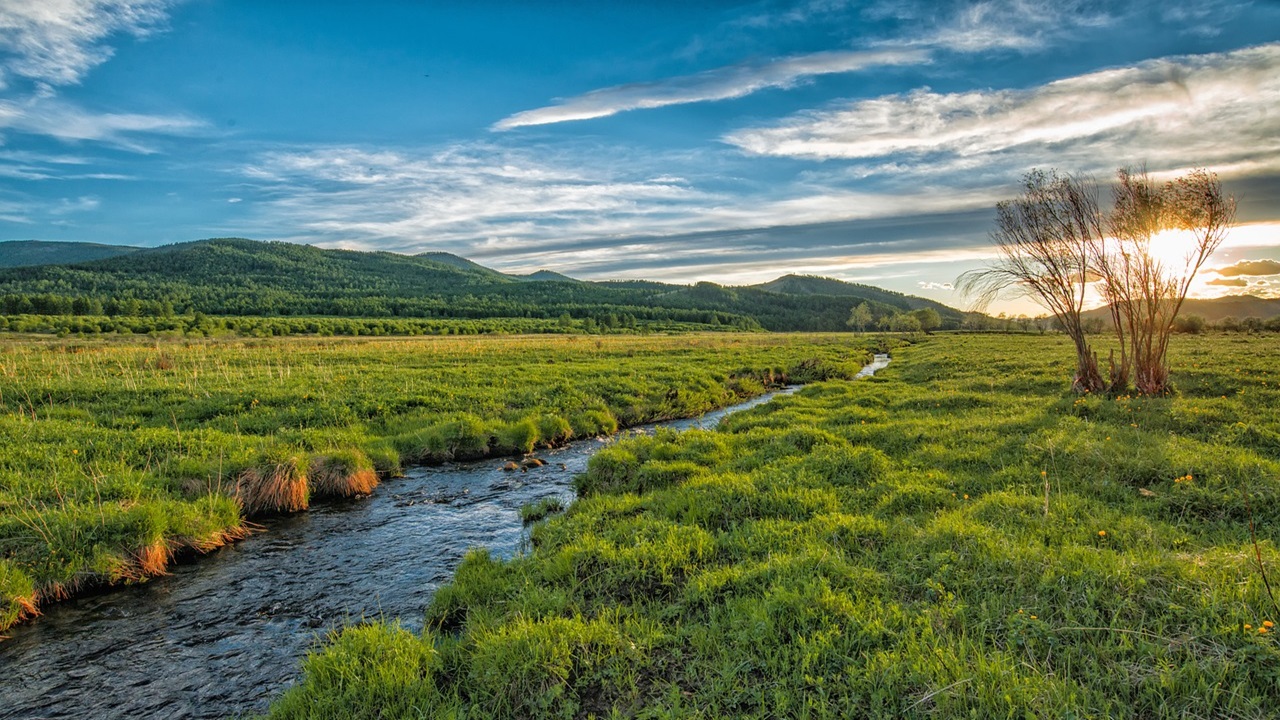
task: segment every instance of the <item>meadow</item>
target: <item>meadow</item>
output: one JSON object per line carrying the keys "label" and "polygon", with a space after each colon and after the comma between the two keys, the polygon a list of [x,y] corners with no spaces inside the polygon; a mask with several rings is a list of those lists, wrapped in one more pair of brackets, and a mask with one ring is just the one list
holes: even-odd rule
{"label": "meadow", "polygon": [[1280,704],[1280,648],[1277,644],[1280,514],[1280,339],[1273,336],[1179,336],[1172,346],[1174,397],[1077,397],[1068,393],[1074,353],[1064,337],[1050,336],[933,336],[894,350],[894,363],[870,380],[821,382],[730,418],[717,429],[632,438],[599,452],[577,482],[580,499],[532,527],[529,551],[506,562],[475,549],[427,610],[427,630],[413,634],[390,619],[352,626],[331,636],[305,661],[301,680],[272,705],[270,718],[535,717],[740,718],[947,717],[1020,718],[1273,717]]}
{"label": "meadow", "polygon": [[315,498],[361,496],[408,464],[521,454],[577,438],[611,433],[622,426],[700,414],[786,383],[852,376],[868,358],[867,343],[844,335],[714,334],[667,336],[548,336],[391,338],[44,339],[9,336],[0,341],[0,629],[38,612],[38,606],[95,585],[138,581],[162,572],[176,556],[210,550],[249,533],[251,516],[304,510]]}

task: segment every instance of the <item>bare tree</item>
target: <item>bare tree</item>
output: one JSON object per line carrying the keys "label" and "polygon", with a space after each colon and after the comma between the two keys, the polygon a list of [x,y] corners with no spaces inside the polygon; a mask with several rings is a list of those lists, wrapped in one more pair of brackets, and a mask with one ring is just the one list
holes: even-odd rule
{"label": "bare tree", "polygon": [[1096,356],[1089,344],[1081,317],[1091,276],[1089,263],[1090,249],[1103,238],[1104,223],[1098,207],[1096,183],[1086,178],[1059,174],[1055,171],[1032,170],[1025,177],[1022,197],[998,203],[996,229],[990,234],[1000,256],[990,267],[962,274],[958,284],[963,293],[976,299],[981,308],[1008,292],[1023,293],[1051,312],[1075,346],[1078,361],[1071,388],[1080,393],[1096,392],[1104,387]]}
{"label": "bare tree", "polygon": [[1131,373],[1138,393],[1161,396],[1169,391],[1169,371],[1166,355],[1175,320],[1196,274],[1225,238],[1226,232],[1234,221],[1236,203],[1233,197],[1223,194],[1216,175],[1201,169],[1158,187],[1144,170],[1127,169],[1119,170],[1113,192],[1114,204],[1107,223],[1110,237],[1093,237],[1090,250],[1091,265],[1100,277],[1102,295],[1109,305],[1121,349],[1120,363],[1111,362],[1110,387],[1114,393],[1126,387]]}

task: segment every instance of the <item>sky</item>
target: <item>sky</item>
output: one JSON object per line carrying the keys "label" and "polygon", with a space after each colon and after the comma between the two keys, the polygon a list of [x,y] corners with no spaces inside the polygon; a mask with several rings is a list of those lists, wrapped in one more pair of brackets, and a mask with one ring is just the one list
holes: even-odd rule
{"label": "sky", "polygon": [[[748,285],[789,273],[824,275],[967,305],[954,286],[958,274],[989,261],[995,202],[1016,196],[1022,175],[1037,167],[1110,179],[1120,166],[1144,166],[1159,179],[1207,166],[1239,200],[1239,223],[1200,281],[1195,294],[1243,293],[1280,296],[1280,1],[1091,2],[1087,0],[631,1],[307,2],[228,0],[0,0],[0,240],[59,240],[149,246],[227,235],[362,250],[451,252],[506,272],[552,269],[583,279],[635,278]],[[991,310],[1036,313],[1028,303],[1009,300]]]}

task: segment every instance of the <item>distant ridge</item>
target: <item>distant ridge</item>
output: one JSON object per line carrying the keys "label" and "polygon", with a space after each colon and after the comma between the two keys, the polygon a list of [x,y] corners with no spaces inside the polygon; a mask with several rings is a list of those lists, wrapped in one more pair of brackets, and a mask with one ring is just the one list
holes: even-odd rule
{"label": "distant ridge", "polygon": [[0,269],[0,299],[9,298],[12,307],[66,308],[81,300],[80,306],[110,308],[146,308],[146,312],[222,315],[459,318],[593,318],[603,327],[628,327],[639,320],[782,331],[846,331],[851,307],[867,302],[877,318],[925,307],[937,309],[945,329],[960,326],[966,314],[936,302],[876,288],[824,278],[790,276],[756,287],[732,287],[703,281],[690,286],[640,280],[583,282],[546,269],[526,276],[507,275],[455,255],[435,252],[418,255],[326,249],[285,242],[263,242],[240,238],[216,238],[145,249],[129,249],[112,257],[70,264],[48,264]]}
{"label": "distant ridge", "polygon": [[465,270],[477,271],[524,281],[557,282],[581,282],[576,279],[553,271],[542,269],[526,275],[504,273],[487,267],[468,259],[446,252],[433,251],[420,253],[413,256]]}
{"label": "distant ridge", "polygon": [[136,252],[142,248],[82,242],[40,241],[28,240],[26,241],[0,241],[0,268],[32,266],[50,264],[73,264],[103,259]]}
{"label": "distant ridge", "polygon": [[497,275],[504,275],[504,274],[465,258],[450,253],[442,252],[424,252],[413,256],[460,269],[486,273]]}
{"label": "distant ridge", "polygon": [[509,275],[512,277],[525,281],[548,282],[570,282],[577,283],[581,281],[554,271],[546,270],[539,270],[527,275]]}
{"label": "distant ridge", "polygon": [[[1263,298],[1251,295],[1234,295],[1215,298],[1187,298],[1179,312],[1182,317],[1197,315],[1212,323],[1216,323],[1227,318],[1243,319],[1249,317],[1268,319],[1280,316],[1280,298]],[[1109,320],[1111,315],[1107,306],[1083,312],[1083,317]]]}
{"label": "distant ridge", "polygon": [[818,295],[854,297],[873,302],[880,303],[903,310],[934,309],[945,317],[949,315],[958,316],[963,314],[958,310],[929,299],[904,294],[868,285],[854,283],[826,277],[789,274],[753,287],[771,292],[796,295]]}
{"label": "distant ridge", "polygon": [[1257,317],[1265,319],[1280,316],[1280,298],[1264,298],[1248,295],[1228,296],[1212,299],[1187,299],[1180,313],[1184,315],[1200,315],[1210,322],[1216,322],[1229,317],[1240,319],[1248,317]]}

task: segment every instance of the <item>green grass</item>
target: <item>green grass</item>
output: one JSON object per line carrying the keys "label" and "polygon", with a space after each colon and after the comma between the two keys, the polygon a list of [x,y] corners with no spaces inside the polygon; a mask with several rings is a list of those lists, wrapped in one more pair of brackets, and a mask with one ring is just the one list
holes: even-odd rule
{"label": "green grass", "polygon": [[520,515],[523,523],[527,525],[537,522],[551,515],[562,512],[565,508],[564,502],[556,497],[547,497],[520,507]]}
{"label": "green grass", "polygon": [[270,717],[528,717],[747,718],[940,717],[1027,718],[1272,717],[1280,703],[1280,645],[1263,622],[1280,622],[1280,612],[1265,591],[1250,539],[1250,509],[1273,584],[1280,580],[1280,397],[1276,337],[1178,337],[1172,349],[1178,394],[1170,399],[1075,397],[1068,394],[1072,349],[1058,337],[936,337],[896,351],[894,363],[871,380],[824,382],[730,418],[717,429],[632,438],[600,452],[577,482],[581,497],[564,513],[533,526],[531,553],[504,562],[473,550],[427,611],[428,628],[421,636],[381,623],[339,632],[306,661],[299,684],[273,704]]}
{"label": "green grass", "polygon": [[139,580],[161,571],[171,556],[187,549],[207,550],[244,534],[246,514],[304,508],[318,497],[361,495],[408,464],[518,453],[639,423],[695,415],[753,396],[787,379],[850,376],[866,360],[865,341],[844,335],[717,334],[674,336],[572,336],[391,339],[319,339],[112,341],[0,339],[0,630],[44,604],[94,584]]}

